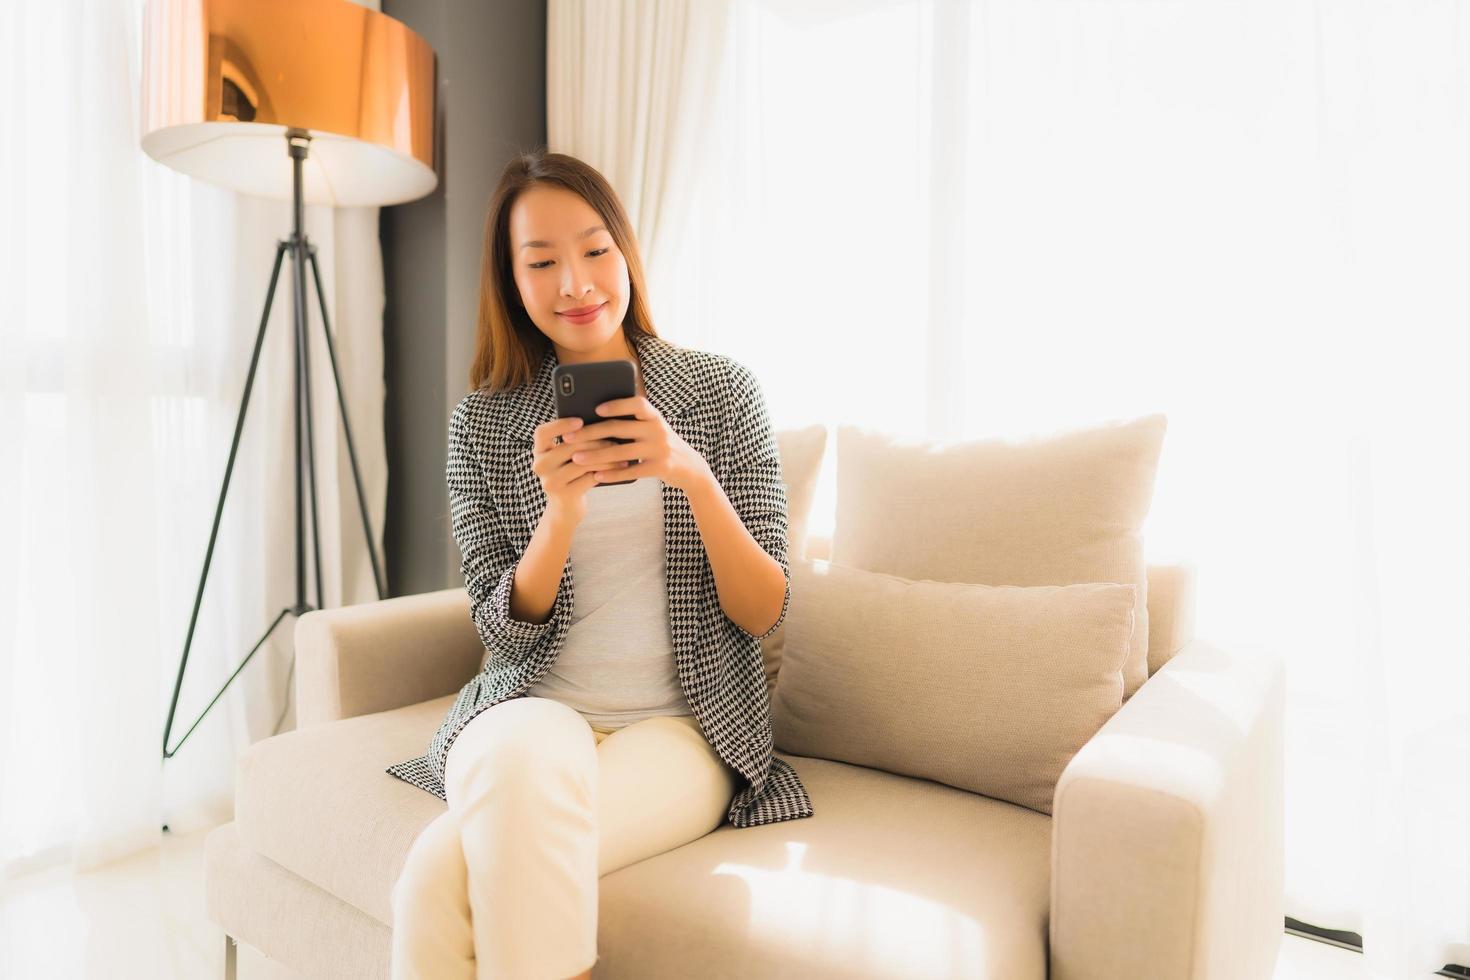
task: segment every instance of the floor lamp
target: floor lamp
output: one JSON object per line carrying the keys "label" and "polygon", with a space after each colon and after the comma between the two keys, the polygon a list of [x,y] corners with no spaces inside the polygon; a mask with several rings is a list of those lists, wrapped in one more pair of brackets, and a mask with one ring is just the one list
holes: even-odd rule
{"label": "floor lamp", "polygon": [[[304,205],[383,206],[416,200],[437,186],[434,153],[436,59],[432,48],[417,34],[392,18],[347,0],[148,0],[145,8],[142,101],[142,148],[154,159],[178,171],[242,193],[293,201],[292,234],[278,244],[163,736],[163,759],[172,757],[283,619],[322,607],[322,589],[311,415],[307,285],[308,263],[316,292],[378,595],[387,596],[369,521],[315,251],[304,232]],[[174,748],[168,744],[225,500],[281,266],[290,257],[295,368],[296,600],[281,611]],[[307,604],[303,456],[307,467],[317,606]]]}

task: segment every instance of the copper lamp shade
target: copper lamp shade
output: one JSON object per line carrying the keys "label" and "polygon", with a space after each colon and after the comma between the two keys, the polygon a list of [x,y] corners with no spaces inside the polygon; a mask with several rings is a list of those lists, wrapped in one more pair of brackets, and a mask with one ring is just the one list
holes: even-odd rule
{"label": "copper lamp shade", "polygon": [[432,192],[437,184],[434,155],[436,54],[422,37],[394,19],[346,0],[148,0],[145,8],[141,146],[154,159],[180,172],[247,194],[291,200],[294,175],[285,151],[287,129],[307,131],[312,145],[302,173],[304,203],[340,206],[384,206],[413,200]]}

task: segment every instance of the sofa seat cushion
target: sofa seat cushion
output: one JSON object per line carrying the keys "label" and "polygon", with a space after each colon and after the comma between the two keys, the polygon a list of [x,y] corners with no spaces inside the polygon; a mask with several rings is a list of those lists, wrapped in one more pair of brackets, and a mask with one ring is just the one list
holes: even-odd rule
{"label": "sofa seat cushion", "polygon": [[793,766],[813,797],[815,817],[742,830],[725,826],[694,842],[604,876],[599,897],[598,978],[757,977],[767,978],[860,977],[994,978],[1043,980],[1047,975],[1051,818],[1038,812],[936,783],[833,761],[776,753]]}
{"label": "sofa seat cushion", "polygon": [[[742,829],[724,826],[705,837],[603,877],[599,901],[599,978],[885,976],[1045,978],[1052,819],[1037,812],[922,779],[776,752],[792,765],[813,795],[816,817]],[[386,765],[421,751],[447,711],[454,695],[411,706],[294,731],[258,742],[242,755],[237,772],[237,824],[241,840],[269,859],[391,927],[390,893],[416,836],[445,809],[440,800],[383,772]]]}

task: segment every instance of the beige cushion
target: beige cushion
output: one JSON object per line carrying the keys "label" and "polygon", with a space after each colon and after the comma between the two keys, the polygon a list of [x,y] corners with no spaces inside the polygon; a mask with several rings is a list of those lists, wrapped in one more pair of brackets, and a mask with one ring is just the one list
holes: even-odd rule
{"label": "beige cushion", "polygon": [[836,516],[830,555],[834,563],[914,579],[1020,586],[1107,582],[1137,585],[1132,641],[1123,674],[1125,700],[1145,682],[1148,665],[1147,577],[1141,529],[1149,509],[1167,419],[1163,414],[1016,440],[994,439],[938,443],[843,424],[837,429]]}
{"label": "beige cushion", "polygon": [[[781,462],[783,481],[787,486],[788,533],[788,560],[793,563],[803,557],[809,533],[810,517],[827,440],[827,427],[821,423],[802,428],[777,431],[776,436]],[[783,654],[786,628],[784,621],[777,630],[761,641],[768,692],[775,686]]]}
{"label": "beige cushion", "polygon": [[[1147,612],[1149,624],[1148,654],[1149,676],[1153,676],[1170,658],[1195,637],[1195,613],[1198,570],[1192,562],[1160,562],[1149,563],[1147,570]],[[808,536],[805,557],[809,559],[830,559],[830,535],[812,534]]]}
{"label": "beige cushion", "polygon": [[771,705],[774,745],[784,752],[840,761],[935,781],[1050,814],[1055,787],[1067,763],[1122,705],[1122,668],[1130,650],[1136,586],[1110,583],[1025,587],[915,581],[812,559],[794,566],[786,657]]}

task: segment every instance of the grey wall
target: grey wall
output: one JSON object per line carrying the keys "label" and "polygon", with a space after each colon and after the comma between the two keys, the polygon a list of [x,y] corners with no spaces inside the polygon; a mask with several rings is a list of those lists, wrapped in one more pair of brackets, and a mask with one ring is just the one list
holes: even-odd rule
{"label": "grey wall", "polygon": [[464,584],[450,527],[444,474],[448,415],[466,392],[475,331],[484,217],[496,179],[511,155],[545,144],[546,0],[498,0],[492,4],[472,0],[382,0],[382,10],[424,36],[438,56],[438,188],[429,198],[380,210],[380,237],[384,253],[386,300],[384,331],[387,398],[385,421],[389,475],[384,554],[390,595],[416,594]]}

